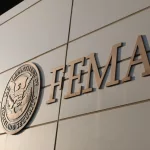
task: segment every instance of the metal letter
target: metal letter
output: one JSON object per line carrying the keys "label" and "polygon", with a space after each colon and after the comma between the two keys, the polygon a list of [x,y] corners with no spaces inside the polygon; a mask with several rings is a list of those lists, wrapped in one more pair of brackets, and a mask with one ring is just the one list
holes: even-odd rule
{"label": "metal letter", "polygon": [[[133,54],[131,58],[130,64],[128,70],[128,71],[125,78],[121,81],[124,82],[126,82],[131,80],[130,72],[132,67],[135,65],[142,63],[143,63],[145,70],[144,74],[143,72],[142,75],[144,77],[150,75],[150,67],[148,59],[146,52],[146,51],[143,40],[141,35],[139,36],[138,36],[136,44],[134,50]],[[141,58],[136,60],[135,60],[137,50],[139,50],[139,52],[141,56]]]}
{"label": "metal letter", "polygon": [[54,97],[55,87],[58,86],[59,86],[60,91],[62,88],[63,77],[59,80],[61,81],[56,82],[56,78],[58,71],[63,70],[63,73],[65,71],[65,67],[63,66],[59,66],[61,67],[58,67],[54,69],[53,69],[51,73],[53,74],[52,81],[50,87],[50,98],[47,102],[47,104],[53,103],[57,101],[56,100]]}
{"label": "metal letter", "polygon": [[82,63],[82,67],[84,64],[84,57],[81,58],[76,60],[69,63],[68,66],[70,66],[70,74],[69,79],[68,90],[69,90],[65,96],[64,97],[65,99],[77,96],[81,94],[81,86],[78,92],[76,92],[72,93],[72,85],[74,80],[78,79],[78,83],[82,82],[81,81],[81,72],[80,70],[80,74],[76,75],[74,75],[74,73],[75,65],[79,63]]}
{"label": "metal letter", "polygon": [[90,59],[90,61],[88,71],[88,75],[86,87],[83,91],[82,93],[87,93],[92,91],[92,88],[90,88],[90,83],[91,73],[92,69],[94,72],[96,81],[98,88],[100,88],[102,84],[102,82],[105,76],[109,66],[110,65],[112,66],[111,73],[111,78],[110,83],[109,81],[106,85],[107,87],[119,84],[119,80],[116,80],[116,72],[117,60],[118,48],[122,46],[122,43],[117,43],[119,44],[114,45],[112,49],[111,54],[107,63],[105,67],[104,71],[102,75],[99,74],[99,72],[95,58],[95,54],[93,53],[86,57],[86,59]]}

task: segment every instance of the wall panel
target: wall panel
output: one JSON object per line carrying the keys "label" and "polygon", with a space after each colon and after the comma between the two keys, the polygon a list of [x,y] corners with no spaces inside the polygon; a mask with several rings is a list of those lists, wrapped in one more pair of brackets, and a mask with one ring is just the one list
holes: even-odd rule
{"label": "wall panel", "polygon": [[71,31],[71,36],[70,40],[72,40],[90,32],[97,29],[107,25],[115,21],[125,17],[134,13],[150,5],[150,1],[148,0],[142,0],[144,1],[138,0],[111,0],[113,1],[105,0],[75,0],[74,3],[73,13]]}
{"label": "wall panel", "polygon": [[112,25],[100,30],[75,41],[70,43],[67,58],[67,62],[69,62],[79,58],[87,56],[92,53],[97,53],[99,58],[100,66],[104,66],[108,60],[110,53],[112,49],[112,46],[118,43],[122,42],[124,46],[119,50],[119,60],[125,59],[126,58],[131,57],[131,56],[133,52],[138,35],[145,35],[144,37],[144,41],[146,48],[146,49],[150,51],[150,32],[149,28],[150,26],[149,17],[150,13],[150,9],[147,9],[147,10],[123,20],[116,23]]}
{"label": "wall panel", "polygon": [[150,124],[149,116],[150,110],[150,102],[146,102],[146,103],[125,107],[113,110],[111,110],[85,116],[74,118],[68,120],[64,120],[60,122],[59,129],[58,137],[57,146],[56,150],[100,150],[98,149],[107,150],[139,150],[143,149],[145,150],[149,150],[150,144],[149,140],[150,136],[150,132],[149,128]]}
{"label": "wall panel", "polygon": [[0,39],[1,43],[0,45],[0,49],[2,53],[0,56],[0,72],[1,72],[12,67],[30,59],[43,53],[47,51],[57,47],[67,42],[68,32],[69,26],[69,22],[71,6],[71,1],[69,0],[63,0],[65,1],[57,0],[43,0],[37,4],[26,11],[22,13],[8,22],[4,24],[0,27]]}
{"label": "wall panel", "polygon": [[54,148],[55,137],[56,129],[56,123],[52,123],[54,124],[50,124],[43,126],[37,127],[30,129],[25,130],[21,133],[17,135],[8,135],[6,142],[7,145],[5,150],[25,150],[29,149],[34,150],[42,150],[40,149],[49,150],[53,150]]}

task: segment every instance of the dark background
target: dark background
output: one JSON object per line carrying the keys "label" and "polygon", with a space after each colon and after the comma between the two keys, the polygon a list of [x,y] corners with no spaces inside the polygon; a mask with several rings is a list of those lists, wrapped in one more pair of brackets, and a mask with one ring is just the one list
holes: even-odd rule
{"label": "dark background", "polygon": [[15,6],[21,2],[25,0],[0,0],[0,15],[1,15]]}

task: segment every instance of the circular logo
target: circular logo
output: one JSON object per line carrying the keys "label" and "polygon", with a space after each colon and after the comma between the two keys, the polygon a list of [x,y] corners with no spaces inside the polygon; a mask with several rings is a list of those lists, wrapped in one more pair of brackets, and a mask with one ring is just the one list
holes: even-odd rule
{"label": "circular logo", "polygon": [[18,68],[12,76],[9,81],[4,92],[1,107],[1,121],[3,126],[7,133],[12,134],[14,134],[18,132],[27,124],[33,113],[36,107],[38,101],[40,88],[40,77],[39,72],[37,68],[34,64],[30,63],[27,63]]}

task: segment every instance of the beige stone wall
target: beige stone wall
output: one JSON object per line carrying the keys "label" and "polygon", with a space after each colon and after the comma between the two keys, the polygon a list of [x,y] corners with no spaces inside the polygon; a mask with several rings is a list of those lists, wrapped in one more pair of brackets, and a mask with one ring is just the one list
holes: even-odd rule
{"label": "beige stone wall", "polygon": [[[144,40],[149,56],[150,48],[149,44],[150,42],[150,0],[70,0],[26,0],[5,14],[0,17],[0,102],[1,102],[4,90],[9,79],[15,70],[22,64],[26,62],[31,62],[36,63],[40,71],[42,79],[41,94],[36,112],[29,123],[22,132],[15,135],[7,135],[0,124],[0,150],[101,150],[150,150],[150,122],[149,118],[150,110],[150,77],[142,77],[141,73],[145,71],[142,64],[136,66],[133,71],[134,80],[130,82],[110,87],[105,86],[101,89],[98,89],[94,78],[93,83],[94,92],[65,100],[64,97],[68,89],[68,80],[65,81],[63,91],[57,90],[56,94],[57,102],[49,105],[45,104],[50,95],[51,70],[59,66],[64,65],[71,61],[88,55],[96,52],[100,63],[98,67],[105,66],[107,62],[113,45],[117,43],[123,42],[124,46],[119,51],[118,71],[117,76],[120,80],[125,77],[138,35],[145,35]],[[87,74],[82,75],[83,80],[81,84],[75,83],[75,91],[80,85],[85,86]],[[77,73],[82,68],[79,63]],[[107,74],[107,78],[108,82],[111,74]]]}

